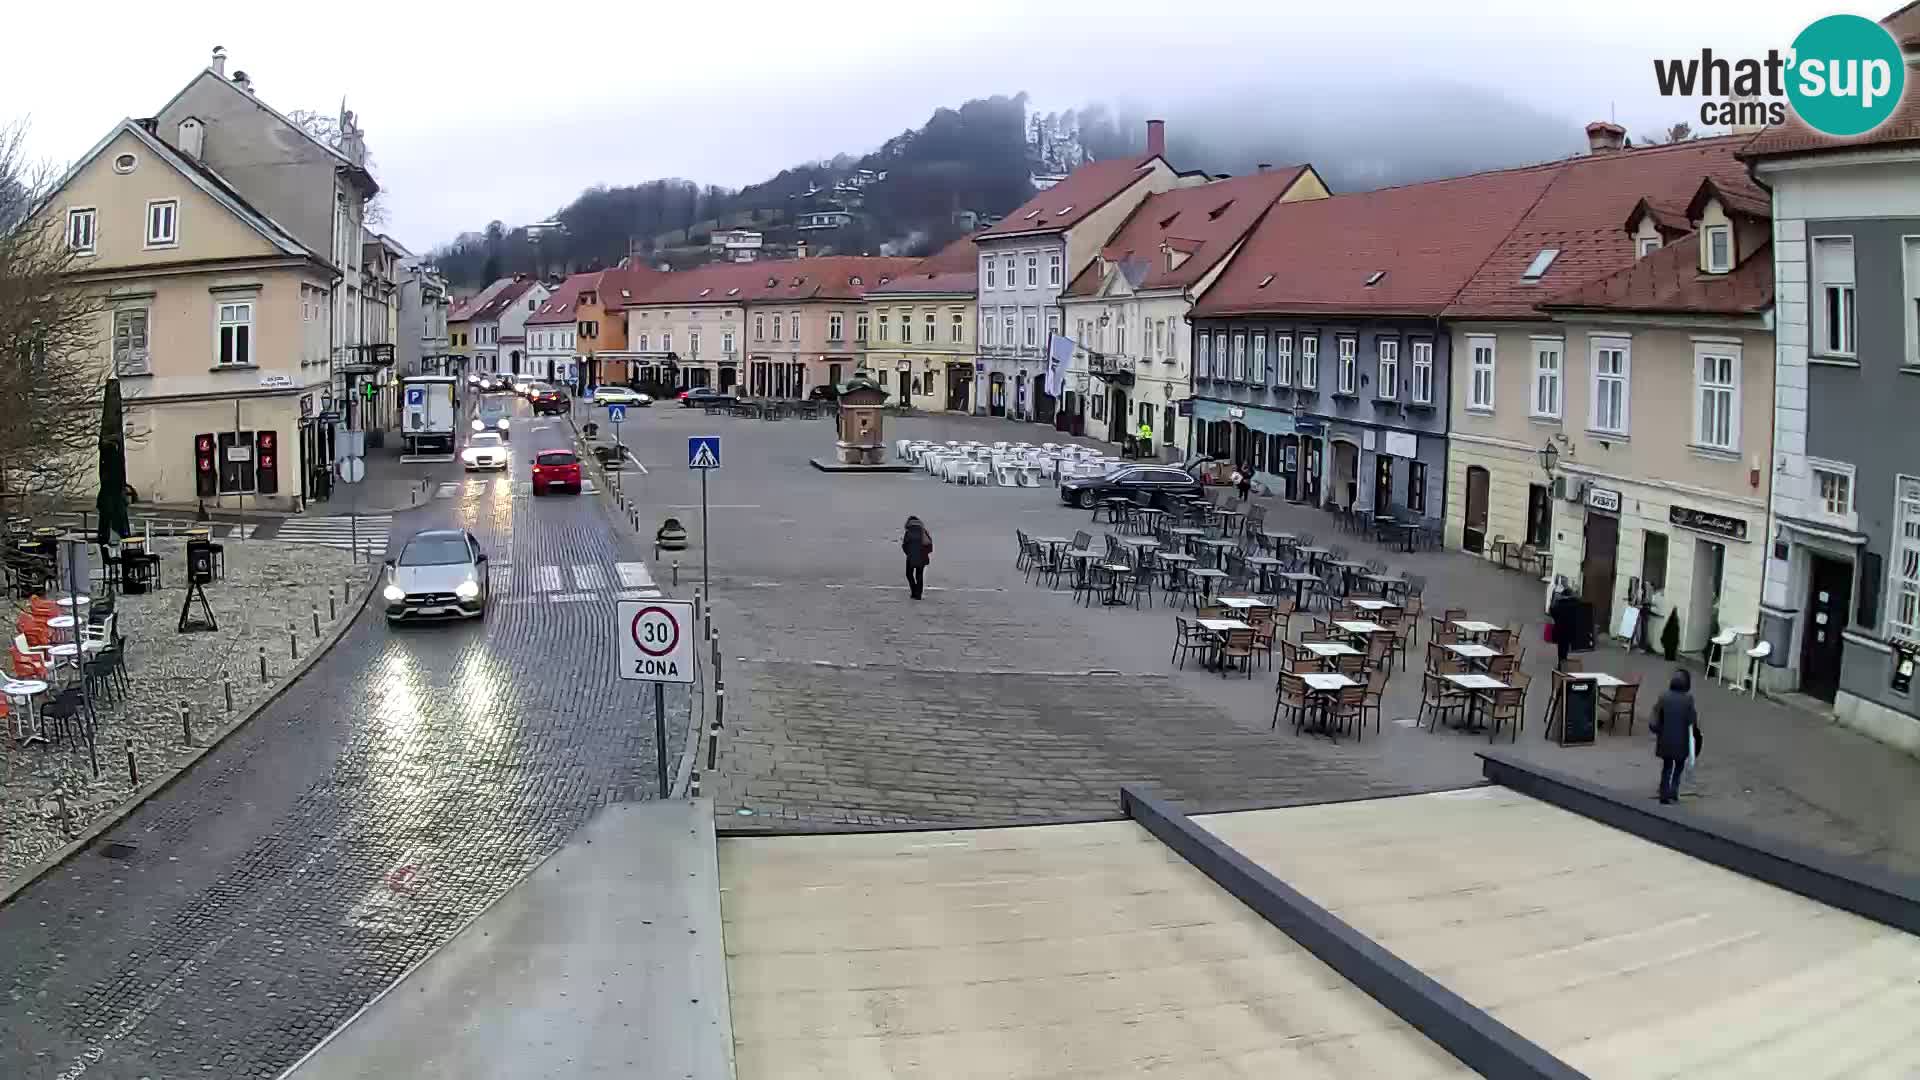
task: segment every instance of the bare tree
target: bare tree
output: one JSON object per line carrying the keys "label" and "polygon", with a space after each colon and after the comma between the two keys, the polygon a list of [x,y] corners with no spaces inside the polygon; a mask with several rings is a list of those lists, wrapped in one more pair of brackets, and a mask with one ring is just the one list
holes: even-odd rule
{"label": "bare tree", "polygon": [[[306,109],[294,109],[287,114],[288,119],[327,146],[336,150],[343,150],[343,138],[338,117]],[[385,225],[388,219],[384,188],[366,202],[363,213],[364,223],[371,226]],[[373,156],[369,150],[365,155],[364,166],[370,174],[375,172],[375,164]]]}
{"label": "bare tree", "polygon": [[107,371],[96,352],[102,307],[97,293],[74,280],[76,254],[69,249],[66,220],[44,205],[63,171],[29,162],[24,151],[26,124],[18,122],[0,127],[0,488],[10,495],[34,500],[74,498],[88,494],[95,477],[100,409]]}
{"label": "bare tree", "polygon": [[1679,143],[1689,141],[1697,137],[1689,123],[1684,121],[1674,123],[1657,134],[1648,138],[1647,142],[1651,145],[1657,145]]}

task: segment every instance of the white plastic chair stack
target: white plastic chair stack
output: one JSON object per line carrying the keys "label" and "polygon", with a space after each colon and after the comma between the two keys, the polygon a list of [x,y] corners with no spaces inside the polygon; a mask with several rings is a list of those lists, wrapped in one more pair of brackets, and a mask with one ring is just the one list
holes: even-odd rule
{"label": "white plastic chair stack", "polygon": [[996,459],[994,466],[996,483],[1000,486],[1017,486],[1017,480],[1014,468],[1003,459]]}
{"label": "white plastic chair stack", "polygon": [[968,467],[969,473],[969,482],[978,485],[987,485],[989,478],[989,468],[986,462],[976,460],[969,463]]}

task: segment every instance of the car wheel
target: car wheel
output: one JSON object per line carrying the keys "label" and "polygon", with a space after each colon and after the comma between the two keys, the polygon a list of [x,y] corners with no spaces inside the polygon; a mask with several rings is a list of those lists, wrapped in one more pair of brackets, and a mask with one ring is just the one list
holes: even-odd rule
{"label": "car wheel", "polygon": [[1081,509],[1092,510],[1097,504],[1097,498],[1095,492],[1091,489],[1085,489],[1080,492],[1078,498],[1078,504]]}

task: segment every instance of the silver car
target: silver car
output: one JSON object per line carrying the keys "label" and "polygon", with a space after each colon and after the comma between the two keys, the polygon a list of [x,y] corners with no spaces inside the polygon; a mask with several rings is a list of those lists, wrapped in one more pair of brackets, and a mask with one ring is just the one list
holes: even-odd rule
{"label": "silver car", "polygon": [[472,534],[456,529],[419,531],[405,543],[397,559],[387,561],[386,581],[381,592],[389,622],[412,618],[466,618],[483,616],[490,595],[486,556]]}

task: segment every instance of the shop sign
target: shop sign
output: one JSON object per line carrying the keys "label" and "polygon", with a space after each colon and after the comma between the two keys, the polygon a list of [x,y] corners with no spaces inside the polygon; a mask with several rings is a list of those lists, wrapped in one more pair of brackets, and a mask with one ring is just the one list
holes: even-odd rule
{"label": "shop sign", "polygon": [[1176,403],[1176,415],[1182,417],[1189,417],[1193,416],[1193,403],[1192,399],[1183,399]]}
{"label": "shop sign", "polygon": [[1890,642],[1893,652],[1892,674],[1890,680],[1890,689],[1897,693],[1907,693],[1911,688],[1917,662],[1920,662],[1920,644],[1899,640]]}
{"label": "shop sign", "polygon": [[1228,419],[1239,420],[1245,418],[1245,408],[1237,406],[1230,406],[1227,410]]}
{"label": "shop sign", "polygon": [[1406,459],[1417,458],[1417,435],[1405,432],[1390,431],[1384,433],[1384,451],[1389,455]]}
{"label": "shop sign", "polygon": [[1589,507],[1603,511],[1616,513],[1620,511],[1621,501],[1620,493],[1616,490],[1593,487],[1588,489],[1587,502]]}
{"label": "shop sign", "polygon": [[1670,507],[1669,522],[1678,527],[1719,536],[1742,542],[1748,540],[1748,523],[1745,519],[1728,515],[1717,514],[1689,507],[1675,505]]}

